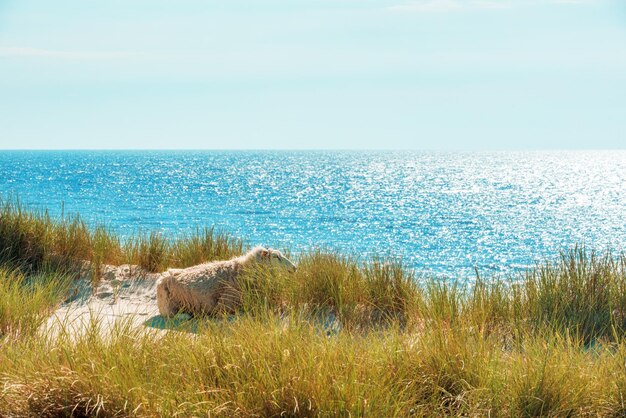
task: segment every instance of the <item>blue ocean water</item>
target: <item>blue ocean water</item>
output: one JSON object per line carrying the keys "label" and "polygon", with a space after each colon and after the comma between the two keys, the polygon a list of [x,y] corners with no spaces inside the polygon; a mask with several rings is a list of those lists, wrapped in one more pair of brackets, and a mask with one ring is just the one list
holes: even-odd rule
{"label": "blue ocean water", "polygon": [[28,207],[49,209],[52,214],[79,212],[89,223],[105,223],[125,237],[139,230],[160,230],[172,236],[192,231],[198,226],[211,225],[245,239],[249,244],[262,244],[296,251],[316,248],[336,249],[365,259],[374,255],[397,257],[420,272],[463,278],[474,276],[474,267],[486,274],[509,274],[539,260],[555,257],[559,251],[580,242],[597,249],[626,250],[626,151],[455,153],[417,152],[329,152],[139,151],[0,151],[0,196],[17,195]]}

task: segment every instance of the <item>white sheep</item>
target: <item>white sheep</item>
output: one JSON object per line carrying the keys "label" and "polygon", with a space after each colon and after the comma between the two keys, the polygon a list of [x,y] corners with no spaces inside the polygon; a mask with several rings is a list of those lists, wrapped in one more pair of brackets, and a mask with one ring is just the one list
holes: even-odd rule
{"label": "white sheep", "polygon": [[296,272],[296,266],[279,251],[258,246],[244,255],[230,260],[210,262],[183,269],[170,269],[162,274],[157,285],[157,303],[160,314],[165,317],[172,317],[179,312],[183,313],[215,314],[219,309],[230,313],[240,304],[238,276],[247,268],[257,263],[284,267],[291,272]]}

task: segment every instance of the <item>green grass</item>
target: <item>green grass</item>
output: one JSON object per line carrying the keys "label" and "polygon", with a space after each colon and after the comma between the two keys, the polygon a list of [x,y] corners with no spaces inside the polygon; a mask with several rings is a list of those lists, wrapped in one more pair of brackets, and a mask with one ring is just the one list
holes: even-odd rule
{"label": "green grass", "polygon": [[[79,335],[37,332],[50,310],[64,298],[69,282],[65,272],[80,260],[117,264],[130,262],[154,271],[238,255],[246,249],[241,241],[205,228],[189,236],[171,238],[149,233],[123,241],[104,228],[89,229],[78,217],[52,220],[45,212],[27,212],[13,201],[0,210],[0,250],[3,255],[0,272],[0,416],[327,416],[331,415],[374,416],[626,416],[626,256],[596,252],[577,247],[512,279],[494,279],[478,276],[468,285],[417,276],[398,263],[382,259],[364,262],[333,252],[318,251],[296,255],[299,270],[294,274],[266,268],[251,269],[242,279],[242,311],[234,318],[201,319],[199,332],[144,332],[121,320],[107,337],[99,331],[97,318],[87,333]],[[333,320],[341,326],[331,330],[323,324]]]}
{"label": "green grass", "polygon": [[66,296],[70,282],[68,277],[60,274],[49,274],[41,273],[27,277],[17,271],[11,271],[0,268],[0,339],[9,336],[15,337],[32,334],[41,324],[50,312],[51,307],[57,304]]}
{"label": "green grass", "polygon": [[164,336],[150,335],[119,323],[111,338],[105,338],[95,329],[77,338],[65,335],[50,339],[40,337],[18,340],[0,350],[1,372],[0,409],[9,415],[30,414],[44,416],[64,416],[72,411],[79,416],[157,416],[222,414],[226,416],[303,416],[344,414],[382,416],[414,416],[466,415],[524,416],[623,415],[626,375],[623,362],[626,345],[622,342],[590,351],[578,340],[552,333],[528,336],[517,349],[502,349],[498,335],[454,327],[429,327],[416,336],[393,329],[366,334],[346,333],[329,338],[307,321],[301,320],[278,325],[273,318],[247,316],[228,324],[209,322],[197,336],[174,332]]}
{"label": "green grass", "polygon": [[215,231],[211,228],[199,229],[192,235],[169,239],[158,233],[139,234],[123,241],[104,226],[98,226],[90,230],[83,220],[77,215],[54,219],[45,211],[33,211],[25,210],[18,200],[11,199],[4,202],[0,199],[0,263],[13,265],[29,272],[52,268],[71,269],[77,262],[90,261],[96,270],[101,264],[136,264],[152,272],[159,272],[171,267],[185,267],[211,260],[228,258],[243,253],[243,241]]}

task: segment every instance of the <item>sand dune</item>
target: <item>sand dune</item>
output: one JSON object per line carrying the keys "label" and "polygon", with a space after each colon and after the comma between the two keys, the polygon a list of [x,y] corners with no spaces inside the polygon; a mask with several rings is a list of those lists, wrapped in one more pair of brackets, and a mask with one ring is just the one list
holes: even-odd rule
{"label": "sand dune", "polygon": [[[80,277],[75,283],[70,296],[48,319],[42,328],[47,332],[59,332],[64,330],[71,334],[77,336],[86,332],[90,327],[99,326],[101,332],[106,333],[117,323],[121,320],[133,327],[144,327],[148,329],[159,329],[172,328],[176,326],[177,320],[166,322],[159,314],[156,302],[156,286],[160,273],[148,273],[139,267],[130,265],[114,266],[107,266],[102,267],[102,276],[95,287],[88,268],[84,268]],[[179,318],[178,322],[183,321],[188,318]]]}

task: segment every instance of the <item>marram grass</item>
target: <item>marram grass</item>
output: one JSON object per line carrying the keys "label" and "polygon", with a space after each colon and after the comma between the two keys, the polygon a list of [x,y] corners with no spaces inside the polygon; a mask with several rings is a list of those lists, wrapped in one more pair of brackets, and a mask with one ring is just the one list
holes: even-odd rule
{"label": "marram grass", "polygon": [[108,333],[101,332],[97,316],[88,331],[80,336],[37,331],[51,310],[64,298],[73,264],[86,260],[101,263],[136,263],[154,271],[237,255],[246,249],[241,241],[208,229],[173,240],[152,233],[123,241],[104,228],[89,229],[78,217],[52,220],[47,214],[26,211],[14,202],[0,209],[0,335],[0,416],[444,416],[626,416],[626,257],[575,248],[510,280],[477,277],[467,285],[417,277],[397,263],[384,260],[364,262],[330,252],[316,251],[296,256],[300,265],[295,275],[266,269],[253,269],[244,277],[242,311],[233,318],[204,318],[197,333],[177,332],[160,333],[134,329],[122,320]]}
{"label": "marram grass", "polygon": [[54,339],[43,336],[24,338],[5,345],[0,351],[1,371],[0,410],[8,416],[213,416],[332,416],[337,415],[370,416],[581,416],[623,416],[626,381],[624,363],[626,345],[622,342],[590,349],[579,340],[556,333],[528,334],[518,347],[504,348],[498,335],[456,327],[430,327],[417,334],[408,334],[395,328],[366,334],[343,333],[330,338],[308,321],[277,322],[275,318],[245,316],[227,325],[210,322],[197,335],[175,332],[163,336],[134,329],[121,321],[107,338],[95,328],[81,336],[56,335]]}
{"label": "marram grass", "polygon": [[77,262],[90,261],[95,269],[102,264],[135,264],[154,272],[163,271],[169,267],[185,267],[212,260],[228,258],[243,252],[243,241],[215,231],[211,228],[198,229],[195,234],[170,240],[155,232],[136,235],[123,241],[102,225],[90,230],[80,216],[65,216],[58,219],[52,218],[47,211],[26,211],[19,201],[13,199],[5,201],[0,200],[0,262],[12,264],[33,271],[49,267],[70,269]]}
{"label": "marram grass", "polygon": [[26,335],[34,333],[47,317],[52,309],[67,293],[70,282],[69,277],[57,273],[53,274],[40,273],[31,275],[27,277],[18,271],[12,271],[0,268],[0,345],[2,336],[12,335],[12,337]]}

